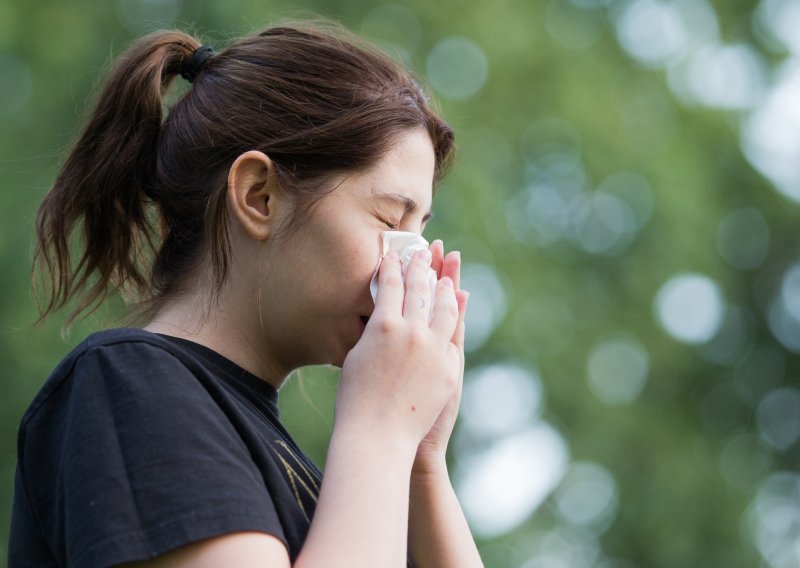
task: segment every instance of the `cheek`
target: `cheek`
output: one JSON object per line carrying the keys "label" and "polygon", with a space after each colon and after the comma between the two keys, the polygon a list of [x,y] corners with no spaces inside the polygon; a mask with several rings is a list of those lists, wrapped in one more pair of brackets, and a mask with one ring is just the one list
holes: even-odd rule
{"label": "cheek", "polygon": [[346,256],[347,270],[350,275],[360,280],[364,278],[371,278],[371,277],[379,262],[379,250],[377,245],[370,246],[367,244],[361,244],[353,247],[348,251]]}
{"label": "cheek", "polygon": [[311,269],[323,282],[319,283],[324,287],[330,287],[336,282],[341,292],[347,295],[358,292],[354,289],[366,288],[379,262],[381,246],[381,232],[358,217],[350,224],[331,214],[330,219],[336,219],[335,223],[325,224],[314,236],[315,247],[313,255],[316,266]]}
{"label": "cheek", "polygon": [[369,281],[378,265],[380,257],[380,234],[374,232],[364,236],[362,240],[355,241],[351,241],[343,251],[342,268],[348,273],[349,277],[357,279],[361,284],[363,280]]}

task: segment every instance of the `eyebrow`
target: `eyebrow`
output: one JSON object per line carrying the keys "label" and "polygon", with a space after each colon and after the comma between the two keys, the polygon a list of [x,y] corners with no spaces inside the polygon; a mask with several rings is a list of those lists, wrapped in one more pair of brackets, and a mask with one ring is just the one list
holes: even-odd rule
{"label": "eyebrow", "polygon": [[[412,199],[404,195],[395,193],[373,193],[373,197],[377,199],[389,200],[401,203],[404,207],[406,213],[417,211],[417,203]],[[434,217],[434,214],[429,210],[422,218],[423,223],[428,221]]]}

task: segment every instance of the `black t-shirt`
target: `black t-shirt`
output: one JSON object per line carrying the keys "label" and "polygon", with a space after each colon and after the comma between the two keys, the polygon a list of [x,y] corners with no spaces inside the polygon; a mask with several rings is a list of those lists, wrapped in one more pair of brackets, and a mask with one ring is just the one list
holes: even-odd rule
{"label": "black t-shirt", "polygon": [[275,388],[209,348],[190,341],[133,328],[120,328],[93,333],[59,363],[24,415],[20,427],[9,550],[9,568],[71,566],[84,568],[101,567],[157,556],[182,545],[235,531],[257,531],[274,535],[286,544],[293,562],[300,551],[313,516],[322,477],[318,468],[297,446],[280,422]]}

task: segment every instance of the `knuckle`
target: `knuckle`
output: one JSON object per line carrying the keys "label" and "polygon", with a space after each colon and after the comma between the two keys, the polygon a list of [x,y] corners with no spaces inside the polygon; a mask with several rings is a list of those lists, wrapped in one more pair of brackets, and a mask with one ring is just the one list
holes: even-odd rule
{"label": "knuckle", "polygon": [[446,309],[447,314],[452,317],[456,318],[459,316],[459,312],[458,305],[455,303],[451,302],[447,304]]}
{"label": "knuckle", "polygon": [[376,322],[376,326],[379,332],[386,334],[391,334],[395,333],[399,326],[399,323],[396,319],[389,317],[384,316],[379,318]]}
{"label": "knuckle", "polygon": [[445,373],[443,376],[442,383],[443,387],[450,391],[455,390],[458,385],[458,381],[456,376],[451,373]]}
{"label": "knuckle", "polygon": [[380,284],[385,285],[391,288],[401,288],[403,285],[402,279],[398,275],[394,274],[385,274]]}
{"label": "knuckle", "polygon": [[423,329],[416,327],[412,328],[408,335],[408,342],[411,347],[419,347],[424,345],[427,341],[427,335]]}
{"label": "knuckle", "polygon": [[458,317],[459,313],[458,301],[455,298],[454,294],[448,293],[445,289],[437,298],[439,312],[445,315]]}

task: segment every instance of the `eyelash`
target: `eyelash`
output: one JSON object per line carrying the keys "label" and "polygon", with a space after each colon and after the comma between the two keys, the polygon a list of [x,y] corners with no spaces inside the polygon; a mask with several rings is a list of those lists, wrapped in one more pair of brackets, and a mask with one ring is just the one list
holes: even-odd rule
{"label": "eyelash", "polygon": [[386,219],[381,217],[379,217],[380,220],[390,228],[390,229],[395,230],[398,228],[398,224],[396,224],[392,223]]}

